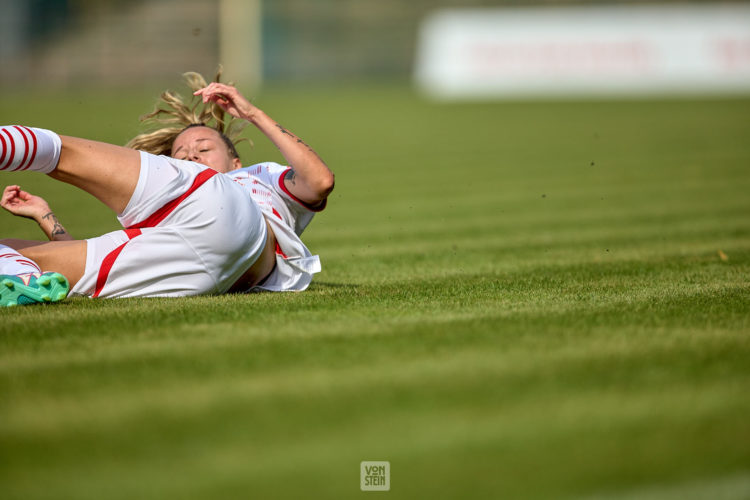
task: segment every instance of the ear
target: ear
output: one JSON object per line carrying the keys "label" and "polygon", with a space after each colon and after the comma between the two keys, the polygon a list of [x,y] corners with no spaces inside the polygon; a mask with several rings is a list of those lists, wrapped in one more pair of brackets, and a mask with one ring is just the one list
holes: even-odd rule
{"label": "ear", "polygon": [[238,158],[233,158],[232,161],[232,170],[236,170],[239,169],[243,167],[241,160]]}

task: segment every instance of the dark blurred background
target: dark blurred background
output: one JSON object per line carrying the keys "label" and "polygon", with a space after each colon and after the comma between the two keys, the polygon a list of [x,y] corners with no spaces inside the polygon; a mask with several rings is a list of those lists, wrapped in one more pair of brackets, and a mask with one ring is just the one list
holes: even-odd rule
{"label": "dark blurred background", "polygon": [[[49,87],[81,85],[130,86],[136,84],[175,81],[175,76],[189,69],[211,74],[220,62],[232,70],[229,76],[251,85],[264,80],[294,82],[372,80],[406,80],[412,75],[420,22],[431,12],[444,7],[611,5],[617,2],[553,0],[529,2],[490,0],[175,0],[0,0],[0,86],[5,88],[19,85]],[[648,4],[653,2],[619,2],[625,5]],[[696,4],[721,4],[704,0]]]}

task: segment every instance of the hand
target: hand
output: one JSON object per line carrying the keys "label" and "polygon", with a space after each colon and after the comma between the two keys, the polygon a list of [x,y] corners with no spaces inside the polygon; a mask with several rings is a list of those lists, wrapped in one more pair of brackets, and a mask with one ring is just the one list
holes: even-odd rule
{"label": "hand", "polygon": [[0,206],[14,215],[32,219],[39,221],[45,215],[51,211],[47,202],[42,198],[21,190],[19,186],[15,185],[11,185],[6,187],[0,200]]}
{"label": "hand", "polygon": [[195,92],[194,95],[202,97],[203,103],[212,102],[218,105],[233,117],[252,121],[259,109],[252,104],[234,87],[229,85],[214,82],[205,87]]}

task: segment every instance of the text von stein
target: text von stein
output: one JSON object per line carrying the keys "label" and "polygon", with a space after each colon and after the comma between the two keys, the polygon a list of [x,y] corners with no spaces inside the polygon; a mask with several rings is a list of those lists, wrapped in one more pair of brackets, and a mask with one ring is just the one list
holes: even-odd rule
{"label": "text von stein", "polygon": [[384,486],[386,483],[386,477],[385,466],[366,466],[365,469],[366,473],[365,480],[365,486]]}
{"label": "text von stein", "polygon": [[386,461],[362,461],[360,469],[360,485],[362,491],[390,491],[390,463]]}

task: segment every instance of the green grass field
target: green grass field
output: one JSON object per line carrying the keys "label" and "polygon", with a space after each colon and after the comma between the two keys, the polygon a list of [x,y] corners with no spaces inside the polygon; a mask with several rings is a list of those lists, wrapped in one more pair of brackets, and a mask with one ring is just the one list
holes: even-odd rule
{"label": "green grass field", "polygon": [[[328,209],[309,226],[305,242],[322,258],[324,270],[306,293],[116,301],[75,299],[52,306],[0,310],[0,496],[4,499],[84,499],[349,498],[361,496],[400,498],[750,499],[750,99],[435,104],[416,98],[405,88],[389,87],[266,89],[255,102],[317,149],[338,176]],[[63,133],[122,143],[135,133],[137,117],[148,110],[160,87],[129,94],[6,94],[0,97],[0,121],[48,127]],[[114,216],[87,195],[35,174],[8,174],[2,184],[17,183],[49,199],[64,225],[76,236],[88,237],[118,228]],[[390,460],[391,492],[361,493],[359,471],[362,460]],[[2,237],[39,237],[35,224],[2,213]],[[271,145],[252,132],[255,148],[243,147],[246,163],[281,159]]]}

